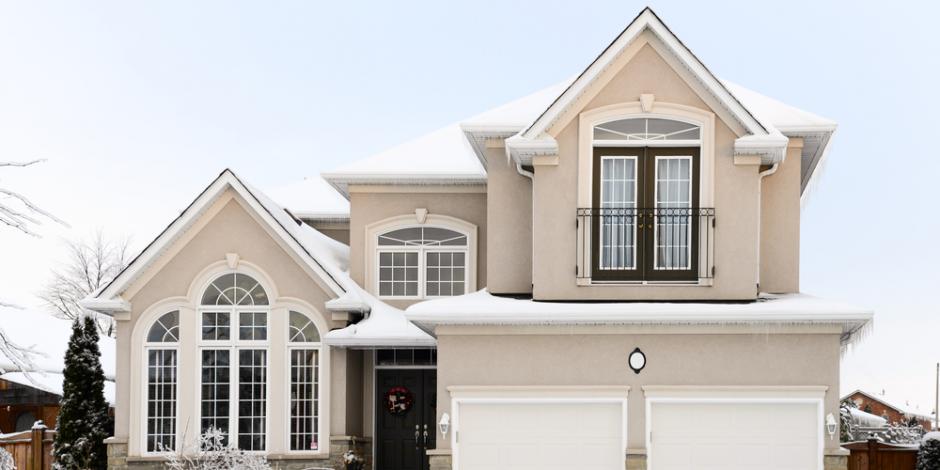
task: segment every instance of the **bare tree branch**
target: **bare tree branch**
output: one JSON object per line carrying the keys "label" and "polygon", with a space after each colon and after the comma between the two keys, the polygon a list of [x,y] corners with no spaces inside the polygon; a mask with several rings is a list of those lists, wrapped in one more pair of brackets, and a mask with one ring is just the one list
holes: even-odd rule
{"label": "bare tree branch", "polygon": [[127,265],[129,241],[126,239],[110,240],[99,230],[92,238],[68,243],[68,260],[63,266],[53,269],[51,277],[39,295],[46,305],[59,316],[71,319],[89,315],[96,319],[101,334],[113,336],[113,323],[110,318],[82,308],[79,301],[108,284]]}
{"label": "bare tree branch", "polygon": [[0,161],[0,167],[25,167],[29,166],[46,161],[46,159],[34,159],[34,160],[22,162],[8,162]]}
{"label": "bare tree branch", "polygon": [[[0,187],[0,224],[5,225],[20,231],[28,235],[38,237],[35,227],[41,225],[42,219],[47,219],[63,226],[68,227],[66,222],[40,207],[27,197],[9,188]],[[35,160],[19,162],[13,161],[0,161],[0,168],[10,167],[21,168],[28,167],[46,161],[40,158]]]}

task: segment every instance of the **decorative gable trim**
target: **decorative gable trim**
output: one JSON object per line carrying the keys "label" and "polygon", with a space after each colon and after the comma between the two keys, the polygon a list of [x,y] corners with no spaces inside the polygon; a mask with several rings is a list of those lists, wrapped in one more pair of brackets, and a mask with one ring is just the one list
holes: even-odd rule
{"label": "decorative gable trim", "polygon": [[759,155],[767,165],[784,160],[787,138],[774,128],[759,121],[711,72],[675,35],[648,6],[625,29],[558,97],[549,107],[524,130],[506,141],[508,154],[519,163],[526,166],[531,165],[534,156],[558,156],[558,144],[550,134],[552,130],[591,89],[604,74],[624,53],[635,54],[637,41],[643,33],[649,32],[657,40],[649,42],[674,67],[687,71],[704,92],[703,99],[721,109],[723,115],[732,120],[733,127],[739,128],[744,135],[735,141],[734,155]]}
{"label": "decorative gable trim", "polygon": [[314,256],[305,249],[264,205],[252,191],[231,170],[226,169],[196,197],[194,201],[172,222],[104,288],[80,302],[83,307],[107,314],[130,312],[131,305],[120,296],[129,288],[195,224],[229,188],[240,196],[244,203],[242,206],[251,212],[268,229],[276,235],[288,251],[313,273],[324,288],[338,296],[344,295],[345,289],[319,262]]}

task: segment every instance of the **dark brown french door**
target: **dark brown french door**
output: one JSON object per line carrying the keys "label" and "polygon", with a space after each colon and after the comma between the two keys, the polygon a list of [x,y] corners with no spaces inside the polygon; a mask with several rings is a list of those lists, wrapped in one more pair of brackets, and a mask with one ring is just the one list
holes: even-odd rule
{"label": "dark brown french door", "polygon": [[[429,464],[426,450],[436,448],[436,369],[394,369],[380,369],[376,370],[375,439],[375,470],[429,470]],[[406,390],[413,399],[412,405],[404,413],[393,413],[388,410],[387,393],[391,389]]]}
{"label": "dark brown french door", "polygon": [[698,275],[698,215],[699,148],[621,147],[596,147],[594,151],[593,171],[592,244],[592,278],[599,281],[640,280],[649,281],[679,281],[696,279]]}

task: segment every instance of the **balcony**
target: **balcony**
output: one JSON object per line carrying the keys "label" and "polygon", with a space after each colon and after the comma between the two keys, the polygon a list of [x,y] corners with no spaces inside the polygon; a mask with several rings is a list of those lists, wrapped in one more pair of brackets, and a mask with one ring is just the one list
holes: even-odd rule
{"label": "balcony", "polygon": [[624,207],[620,208],[578,208],[577,213],[577,278],[580,285],[603,283],[663,283],[708,284],[715,274],[714,258],[715,208],[646,208]]}

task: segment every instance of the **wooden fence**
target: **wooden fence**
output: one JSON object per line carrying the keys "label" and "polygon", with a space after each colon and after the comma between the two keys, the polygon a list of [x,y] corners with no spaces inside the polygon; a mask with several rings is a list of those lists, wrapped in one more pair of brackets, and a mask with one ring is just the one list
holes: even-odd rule
{"label": "wooden fence", "polygon": [[39,424],[31,430],[3,436],[0,440],[0,446],[13,456],[15,466],[17,470],[51,470],[52,464],[52,445],[55,432],[46,429],[44,425]]}
{"label": "wooden fence", "polygon": [[918,450],[916,446],[895,445],[883,443],[873,439],[866,441],[849,443],[842,446],[850,451],[848,470],[915,470]]}

